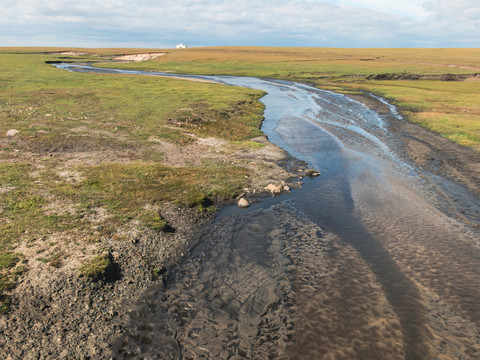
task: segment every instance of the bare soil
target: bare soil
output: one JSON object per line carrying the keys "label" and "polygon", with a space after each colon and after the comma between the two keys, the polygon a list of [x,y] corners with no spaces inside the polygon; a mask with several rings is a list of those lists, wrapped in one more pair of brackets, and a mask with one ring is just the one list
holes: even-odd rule
{"label": "bare soil", "polygon": [[138,62],[150,60],[157,58],[161,56],[165,55],[165,53],[145,53],[143,54],[138,54],[122,55],[116,56],[112,58],[113,61],[132,62]]}

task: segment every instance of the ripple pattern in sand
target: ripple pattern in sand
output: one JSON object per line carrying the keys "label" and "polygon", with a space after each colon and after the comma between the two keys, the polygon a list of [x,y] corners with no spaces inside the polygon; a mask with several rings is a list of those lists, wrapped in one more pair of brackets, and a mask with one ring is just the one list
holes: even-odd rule
{"label": "ripple pattern in sand", "polygon": [[373,189],[369,177],[374,176],[366,171],[355,186],[357,190],[355,196],[357,210],[370,230],[381,242],[405,274],[416,283],[421,292],[423,306],[427,308],[428,320],[431,333],[433,352],[436,356],[446,356],[457,359],[480,359],[480,334],[478,325],[480,321],[480,275],[477,271],[480,267],[480,240],[465,224],[447,216],[435,207],[435,199],[429,202],[403,185],[401,178],[391,179],[384,184],[394,185],[395,190],[385,191],[378,188],[378,181]]}

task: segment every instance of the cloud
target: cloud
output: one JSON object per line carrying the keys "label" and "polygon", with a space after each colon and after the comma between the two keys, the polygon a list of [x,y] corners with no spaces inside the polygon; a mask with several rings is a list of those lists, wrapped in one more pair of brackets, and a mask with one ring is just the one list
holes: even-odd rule
{"label": "cloud", "polygon": [[424,0],[384,0],[380,1],[376,0],[339,0],[343,4],[348,4],[357,7],[371,9],[387,13],[398,15],[406,16],[416,18],[425,18],[428,14],[424,6]]}
{"label": "cloud", "polygon": [[405,0],[399,5],[397,0],[385,0],[381,2],[370,0],[195,0],[144,0],[132,1],[122,0],[84,1],[60,0],[40,1],[28,0],[1,0],[0,11],[0,45],[114,46],[141,46],[152,47],[171,46],[180,41],[193,45],[245,45],[371,47],[420,46],[442,47],[453,46],[478,46],[480,35],[480,6],[477,0],[437,1]]}

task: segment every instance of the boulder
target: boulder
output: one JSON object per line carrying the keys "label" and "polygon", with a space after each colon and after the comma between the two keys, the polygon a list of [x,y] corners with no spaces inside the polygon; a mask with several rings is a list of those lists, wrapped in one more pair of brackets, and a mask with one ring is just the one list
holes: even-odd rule
{"label": "boulder", "polygon": [[246,208],[249,207],[249,203],[246,199],[242,198],[238,201],[238,207],[242,208]]}
{"label": "boulder", "polygon": [[12,137],[19,133],[19,130],[13,129],[11,129],[7,131],[6,136],[8,137]]}

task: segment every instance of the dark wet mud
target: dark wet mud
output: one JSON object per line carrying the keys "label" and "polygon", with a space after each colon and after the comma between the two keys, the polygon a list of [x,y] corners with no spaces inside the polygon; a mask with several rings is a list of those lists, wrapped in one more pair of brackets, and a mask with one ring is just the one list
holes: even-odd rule
{"label": "dark wet mud", "polygon": [[401,128],[404,121],[394,107],[378,98],[385,111],[378,112],[351,98],[299,84],[249,78],[221,77],[204,77],[218,82],[261,89],[269,92],[262,100],[266,106],[263,128],[270,140],[323,173],[317,178],[304,180],[303,188],[287,196],[262,200],[248,209],[226,208],[199,236],[198,245],[186,259],[174,269],[169,269],[164,286],[150,290],[133,303],[130,318],[125,320],[129,331],[116,342],[118,358],[201,359],[480,359],[480,201],[477,193],[463,183],[444,176],[433,167],[422,167],[409,156],[403,138],[390,130]]}

